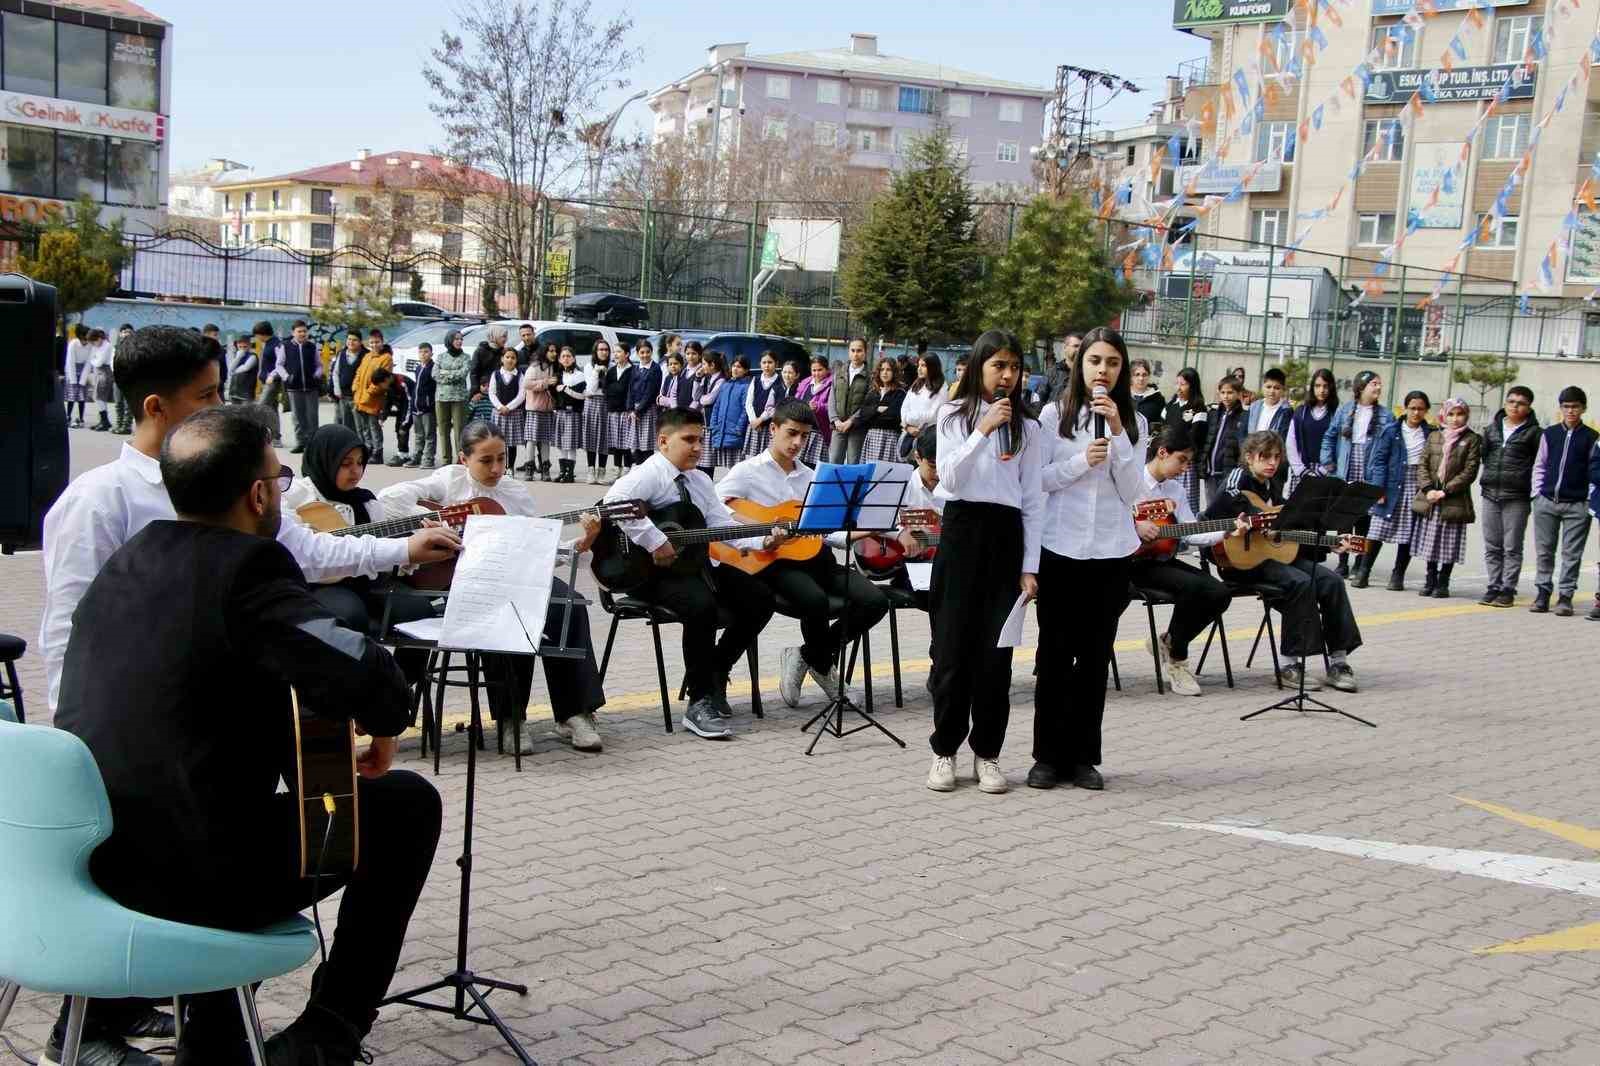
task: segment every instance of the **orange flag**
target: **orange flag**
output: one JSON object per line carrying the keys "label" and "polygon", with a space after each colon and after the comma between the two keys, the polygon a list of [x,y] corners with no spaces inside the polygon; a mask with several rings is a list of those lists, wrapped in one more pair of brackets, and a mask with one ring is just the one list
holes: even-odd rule
{"label": "orange flag", "polygon": [[1372,277],[1367,280],[1363,287],[1363,291],[1366,296],[1373,297],[1381,296],[1383,293],[1383,284],[1380,278]]}

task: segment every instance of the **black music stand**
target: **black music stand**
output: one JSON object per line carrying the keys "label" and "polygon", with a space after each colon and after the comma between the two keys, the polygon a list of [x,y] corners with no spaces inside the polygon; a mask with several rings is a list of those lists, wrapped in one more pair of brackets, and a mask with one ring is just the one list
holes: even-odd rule
{"label": "black music stand", "polygon": [[[869,476],[847,482],[839,480],[837,471],[845,468],[821,463],[802,503],[801,511],[802,523],[810,516],[817,526],[846,533],[845,566],[847,574],[859,574],[850,540],[851,533],[862,531],[886,532],[894,527],[909,480],[901,482]],[[842,738],[868,728],[875,728],[904,749],[907,744],[872,716],[870,662],[864,664],[864,709],[849,699],[846,692],[846,654],[851,640],[848,604],[840,620],[841,631],[834,673],[837,689],[827,704],[800,728],[806,733],[814,724],[821,723],[805,752],[809,757],[824,734]],[[867,504],[868,498],[877,487],[900,485],[892,505],[882,500]],[[865,720],[847,729],[843,725],[847,710]],[[890,511],[889,524],[885,525],[874,516]],[[864,508],[873,513],[864,525],[861,520]],[[798,526],[795,532],[804,532],[806,526]]]}
{"label": "black music stand", "polygon": [[[1360,482],[1348,482],[1335,477],[1305,477],[1274,520],[1273,531],[1307,531],[1320,534],[1330,531],[1352,531],[1384,494],[1378,487]],[[1293,709],[1301,713],[1334,713],[1375,729],[1377,724],[1305,694],[1306,657],[1303,652],[1299,657],[1297,692],[1284,699],[1241,717],[1240,721],[1248,721],[1275,709]],[[1312,567],[1311,584],[1314,604],[1315,640],[1319,647],[1324,645],[1324,627],[1318,602],[1319,581],[1324,579],[1325,567],[1318,563]]]}
{"label": "black music stand", "polygon": [[[468,950],[477,751],[484,737],[478,692],[482,652],[465,649],[470,711],[462,852],[456,863],[461,872],[456,961],[454,969],[435,981],[386,997],[379,1005],[404,1004],[481,1025],[492,1025],[515,1056],[526,1066],[538,1066],[487,1000],[494,990],[506,990],[525,997],[528,986],[477,974],[468,967]],[[563,607],[559,640],[553,644],[541,640],[537,650],[525,653],[530,657],[582,658],[586,650],[567,647],[572,610],[588,603],[575,589],[577,553],[571,553],[566,596],[553,592],[549,603]],[[441,671],[437,684],[437,721],[442,721],[445,687],[463,685],[447,680],[446,671]],[[419,997],[445,989],[454,990],[450,1003],[430,1002]],[[517,767],[520,771],[520,725],[514,727]],[[533,638],[524,620],[524,635],[531,646]],[[439,736],[436,732],[435,756],[437,760]]]}

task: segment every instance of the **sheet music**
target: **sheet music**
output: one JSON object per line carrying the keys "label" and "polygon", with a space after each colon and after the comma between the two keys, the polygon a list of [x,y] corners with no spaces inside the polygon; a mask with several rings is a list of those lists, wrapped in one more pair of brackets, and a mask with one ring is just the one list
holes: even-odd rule
{"label": "sheet music", "polygon": [[872,478],[874,482],[859,511],[856,525],[859,530],[889,530],[898,526],[898,514],[914,468],[908,464],[875,461]]}
{"label": "sheet music", "polygon": [[1003,626],[996,644],[996,648],[1014,648],[1022,645],[1028,595],[1023,591],[1018,597]]}
{"label": "sheet music", "polygon": [[931,577],[933,564],[928,562],[908,562],[903,565],[913,591],[928,591],[931,586]]}
{"label": "sheet music", "polygon": [[394,630],[414,639],[438,642],[443,633],[443,618],[436,616],[431,616],[420,619],[393,624]]}
{"label": "sheet music", "polygon": [[536,517],[474,514],[468,517],[463,534],[464,547],[458,559],[447,602],[439,644],[443,648],[528,654],[537,652],[550,598],[561,523]]}

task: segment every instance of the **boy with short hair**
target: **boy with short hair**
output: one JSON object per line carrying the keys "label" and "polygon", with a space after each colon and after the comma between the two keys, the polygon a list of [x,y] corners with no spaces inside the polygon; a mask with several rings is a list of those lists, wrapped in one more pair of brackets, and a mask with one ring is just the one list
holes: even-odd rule
{"label": "boy with short hair", "polygon": [[[1569,617],[1574,613],[1573,604],[1590,518],[1586,505],[1589,492],[1589,470],[1599,434],[1582,422],[1587,402],[1585,391],[1577,386],[1568,386],[1557,396],[1562,418],[1541,433],[1531,479],[1536,550],[1536,597],[1529,611]],[[1562,558],[1558,586],[1554,575],[1558,540]],[[1553,589],[1559,594],[1552,613],[1550,600]]]}
{"label": "boy with short hair", "polygon": [[[1326,552],[1304,545],[1293,564],[1267,560],[1248,572],[1252,581],[1276,588],[1273,604],[1282,614],[1280,648],[1283,658],[1314,658],[1325,649],[1329,660],[1326,682],[1332,687],[1347,692],[1357,691],[1356,679],[1346,657],[1363,643],[1342,578],[1329,568],[1320,567],[1318,558]],[[1265,430],[1245,437],[1242,464],[1227,477],[1223,492],[1204,510],[1203,519],[1234,517],[1255,510],[1243,493],[1252,492],[1268,505],[1281,504],[1284,499],[1274,480],[1285,456],[1283,441],[1274,433]],[[1289,688],[1300,684],[1301,664],[1297,661],[1280,669],[1280,681]],[[1342,538],[1332,550],[1341,553],[1351,550],[1350,540]],[[1306,690],[1320,689],[1321,684],[1306,676]],[[1323,647],[1317,647],[1319,628]]]}
{"label": "boy with short hair", "polygon": [[1200,459],[1200,470],[1206,490],[1206,503],[1208,507],[1225,494],[1223,483],[1238,466],[1240,449],[1245,436],[1240,430],[1245,411],[1239,400],[1239,384],[1231,374],[1220,379],[1218,386],[1219,403],[1211,405],[1207,414],[1207,435],[1204,455]]}
{"label": "boy with short hair", "polygon": [[421,342],[417,350],[419,363],[411,398],[413,417],[413,428],[417,438],[417,447],[406,466],[433,469],[437,461],[436,427],[435,416],[436,386],[434,375],[432,346],[427,342]]}
{"label": "boy with short hair", "polygon": [[1520,385],[1508,389],[1503,409],[1496,414],[1484,433],[1484,449],[1480,479],[1482,532],[1486,567],[1486,591],[1479,604],[1505,608],[1513,606],[1522,563],[1524,541],[1532,504],[1532,476],[1542,429],[1533,410],[1534,395],[1531,389]]}

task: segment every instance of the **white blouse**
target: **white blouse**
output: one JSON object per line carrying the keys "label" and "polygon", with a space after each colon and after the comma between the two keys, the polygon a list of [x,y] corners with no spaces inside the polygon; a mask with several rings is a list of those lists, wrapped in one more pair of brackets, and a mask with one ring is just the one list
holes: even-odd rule
{"label": "white blouse", "polygon": [[1046,505],[1041,486],[1041,470],[1050,446],[1038,423],[1024,419],[1024,445],[1009,459],[1001,459],[999,432],[984,435],[975,427],[991,405],[981,401],[970,432],[956,403],[946,403],[932,416],[937,426],[937,450],[940,479],[934,495],[941,500],[999,504],[1020,510],[1023,527],[1023,573],[1037,574]]}
{"label": "white blouse", "polygon": [[1406,449],[1408,466],[1416,466],[1420,464],[1427,437],[1427,432],[1424,426],[1413,427],[1408,424],[1402,424],[1401,430]]}
{"label": "white blouse", "polygon": [[[1126,429],[1111,437],[1108,459],[1091,468],[1085,454],[1093,440],[1092,417],[1086,405],[1080,412],[1075,436],[1067,439],[1059,433],[1060,408],[1053,402],[1040,413],[1040,428],[1051,452],[1041,475],[1042,487],[1047,493],[1043,546],[1056,555],[1082,560],[1125,558],[1137,550],[1139,543],[1130,508],[1144,495],[1144,465]],[[1140,440],[1147,440],[1147,431],[1141,431]]]}
{"label": "white blouse", "polygon": [[942,390],[925,389],[923,390],[907,390],[902,406],[902,427],[927,425],[945,401]]}

